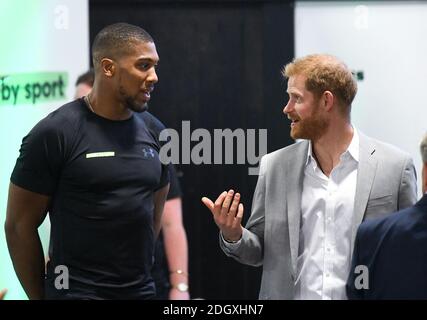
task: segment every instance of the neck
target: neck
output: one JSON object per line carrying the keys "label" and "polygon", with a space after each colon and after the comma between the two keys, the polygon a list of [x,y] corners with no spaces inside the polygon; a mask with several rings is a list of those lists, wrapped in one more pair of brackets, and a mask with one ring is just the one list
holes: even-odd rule
{"label": "neck", "polygon": [[348,149],[354,134],[354,130],[350,123],[348,122],[343,123],[335,122],[336,124],[328,127],[327,132],[318,139],[312,140],[313,153],[320,167],[326,176],[329,176],[332,170],[339,164],[341,155]]}
{"label": "neck", "polygon": [[88,96],[89,101],[94,113],[100,116],[110,120],[126,120],[132,116],[133,112],[123,105],[115,96],[113,91],[109,88],[104,87],[99,84],[95,84],[92,90]]}

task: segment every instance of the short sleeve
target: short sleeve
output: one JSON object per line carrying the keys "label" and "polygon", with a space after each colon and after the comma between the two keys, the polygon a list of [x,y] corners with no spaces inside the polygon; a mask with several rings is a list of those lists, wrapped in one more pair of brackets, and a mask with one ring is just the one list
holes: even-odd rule
{"label": "short sleeve", "polygon": [[182,197],[182,193],[177,175],[176,170],[173,164],[169,164],[169,169],[170,185],[169,192],[167,198],[167,200]]}
{"label": "short sleeve", "polygon": [[65,138],[63,132],[63,126],[56,125],[57,122],[52,119],[51,114],[41,121],[23,138],[16,163],[11,176],[11,182],[16,185],[30,191],[46,195],[52,195],[56,187],[59,178],[64,157],[65,147]]}
{"label": "short sleeve", "polygon": [[[150,133],[156,142],[160,151],[162,146],[167,142],[163,141],[160,141],[159,137],[161,132],[166,128],[163,123],[150,113],[146,111],[140,114],[141,117],[145,123]],[[155,190],[156,191],[164,187],[169,183],[173,173],[170,172],[170,164],[162,164],[162,172],[160,182],[158,186]]]}
{"label": "short sleeve", "polygon": [[170,182],[169,167],[167,164],[161,164],[162,170],[160,182],[158,186],[155,190],[156,191],[164,187]]}

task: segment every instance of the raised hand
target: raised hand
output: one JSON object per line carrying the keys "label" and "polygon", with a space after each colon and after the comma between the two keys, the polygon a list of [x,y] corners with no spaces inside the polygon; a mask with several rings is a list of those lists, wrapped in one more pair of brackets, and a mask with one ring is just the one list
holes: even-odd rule
{"label": "raised hand", "polygon": [[214,204],[208,197],[203,197],[202,201],[205,205],[211,212],[213,216],[215,222],[221,231],[225,240],[232,241],[236,241],[240,239],[242,235],[242,227],[241,223],[243,215],[244,209],[243,205],[240,201],[240,193],[235,193],[232,189],[227,192],[225,191],[218,197]]}

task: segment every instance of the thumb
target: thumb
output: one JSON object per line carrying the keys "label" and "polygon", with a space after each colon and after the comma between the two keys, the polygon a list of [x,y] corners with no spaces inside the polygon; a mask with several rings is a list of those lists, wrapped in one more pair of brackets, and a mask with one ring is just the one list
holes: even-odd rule
{"label": "thumb", "polygon": [[202,197],[201,201],[202,201],[207,208],[212,211],[213,211],[214,207],[214,203],[208,198],[206,197]]}

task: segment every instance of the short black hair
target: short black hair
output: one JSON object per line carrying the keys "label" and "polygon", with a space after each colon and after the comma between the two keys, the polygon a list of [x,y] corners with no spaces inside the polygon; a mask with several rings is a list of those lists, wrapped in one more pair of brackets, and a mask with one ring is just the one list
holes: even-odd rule
{"label": "short black hair", "polygon": [[138,26],[125,23],[116,23],[104,27],[95,37],[92,47],[92,57],[95,68],[103,58],[108,57],[112,59],[116,59],[130,52],[135,42],[154,42],[153,38],[145,30]]}
{"label": "short black hair", "polygon": [[93,68],[92,68],[87,71],[79,76],[76,81],[75,86],[77,86],[82,83],[86,84],[92,87],[93,87],[94,81],[94,77],[95,77]]}

